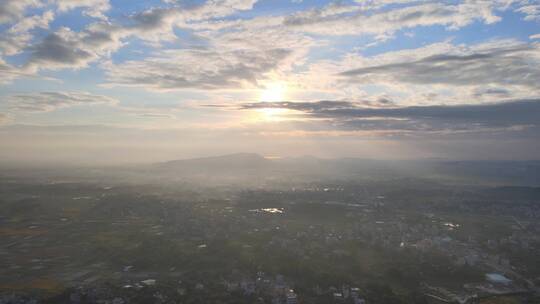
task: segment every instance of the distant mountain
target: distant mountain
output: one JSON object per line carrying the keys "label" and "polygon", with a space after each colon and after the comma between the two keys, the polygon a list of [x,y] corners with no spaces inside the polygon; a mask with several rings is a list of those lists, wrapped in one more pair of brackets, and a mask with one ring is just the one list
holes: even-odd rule
{"label": "distant mountain", "polygon": [[272,164],[271,160],[267,159],[260,155],[253,153],[238,153],[234,154],[231,154],[219,156],[179,160],[174,160],[155,164],[152,168],[167,171],[190,172],[194,172],[198,171],[202,173],[219,173],[223,171],[230,171],[234,172],[245,171],[261,170],[269,168]]}
{"label": "distant mountain", "polygon": [[368,179],[377,180],[382,180],[404,178],[420,178],[435,179],[441,182],[504,185],[515,185],[538,186],[540,182],[540,161],[451,161],[430,159],[426,160],[376,160],[352,158],[324,159],[310,156],[270,159],[254,153],[237,153],[220,156],[168,161],[155,164],[150,167],[150,171],[145,172],[148,176],[187,180],[192,179],[197,179],[201,181],[220,180],[241,180],[247,183],[264,180],[288,180],[292,179],[308,181],[329,179],[350,180]]}

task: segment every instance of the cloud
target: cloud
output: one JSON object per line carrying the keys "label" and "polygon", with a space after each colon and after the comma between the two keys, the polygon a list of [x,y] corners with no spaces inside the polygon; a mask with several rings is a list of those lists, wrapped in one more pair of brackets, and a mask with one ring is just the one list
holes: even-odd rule
{"label": "cloud", "polygon": [[537,2],[539,1],[534,0],[530,1],[526,0],[519,1],[521,5],[516,9],[516,11],[525,15],[524,20],[529,21],[540,21],[540,3]]}
{"label": "cloud", "polygon": [[11,65],[0,58],[0,84],[5,84],[9,83],[15,79],[26,76],[32,76],[32,74],[27,73],[18,68]]}
{"label": "cloud", "polygon": [[[375,36],[379,41],[385,37],[392,37],[397,31],[419,27],[436,26],[443,26],[450,30],[455,30],[471,24],[476,21],[492,24],[502,20],[496,13],[506,9],[504,5],[507,1],[500,0],[490,1],[461,1],[456,4],[451,4],[444,2],[436,2],[405,0],[381,1],[366,1],[362,0],[352,4],[342,1],[334,1],[322,7],[318,7],[290,14],[267,16],[260,16],[248,19],[224,20],[202,24],[215,30],[227,28],[262,29],[270,27],[281,27],[293,32],[332,36],[355,35],[366,35]],[[201,24],[196,23],[186,25],[200,28]]]}
{"label": "cloud", "polygon": [[195,20],[207,19],[211,18],[222,17],[232,14],[238,11],[242,11],[251,10],[258,0],[209,0],[197,5],[186,5],[184,0],[165,0],[166,3],[179,4],[182,9],[188,11],[185,17],[186,19]]}
{"label": "cloud", "polygon": [[[42,40],[30,47],[31,54],[26,66],[29,70],[38,71],[43,69],[82,68],[89,64],[111,54],[119,49],[127,38],[134,37],[150,42],[172,41],[178,38],[172,29],[179,27],[188,22],[226,16],[240,10],[250,10],[256,0],[210,0],[201,5],[187,8],[180,6],[152,8],[130,15],[124,23],[113,23],[104,21],[92,23],[78,33],[64,26],[54,32],[50,33]],[[60,12],[80,7],[89,7],[87,14],[100,19],[106,19],[101,13],[110,8],[109,2],[104,0],[71,0],[67,1],[57,1]]]}
{"label": "cloud", "polygon": [[298,102],[248,103],[241,105],[241,109],[277,108],[303,112],[308,118],[320,120],[324,119],[336,128],[364,130],[422,131],[437,132],[445,131],[454,132],[476,132],[480,130],[495,130],[499,129],[519,131],[529,128],[540,128],[540,99],[532,99],[498,103],[472,105],[468,104],[449,106],[442,105],[436,106],[389,107],[383,108],[365,107],[365,103],[339,101]]}
{"label": "cloud", "polygon": [[540,79],[540,44],[518,44],[514,43],[506,46],[492,45],[483,45],[475,47],[457,47],[453,49],[447,49],[442,53],[432,54],[419,58],[412,59],[404,56],[400,59],[398,55],[393,62],[385,63],[348,70],[340,74],[351,82],[362,83],[391,82],[396,83],[407,83],[427,85],[434,84],[444,84],[457,86],[482,85],[496,84],[505,86],[517,85],[536,89],[540,89],[540,83],[536,80]]}
{"label": "cloud", "polygon": [[175,118],[175,116],[170,114],[160,113],[140,113],[135,115],[142,118],[160,119],[167,118],[165,119],[170,119]]}
{"label": "cloud", "polygon": [[[287,81],[305,92],[294,96],[296,100],[328,99],[335,100],[373,100],[373,95],[382,93],[398,105],[422,105],[496,102],[502,100],[533,98],[540,96],[540,86],[537,81],[540,71],[540,44],[511,40],[491,40],[477,44],[454,44],[451,39],[415,48],[388,51],[369,56],[355,51],[337,57],[314,61],[303,67],[300,73],[288,74]],[[316,95],[309,92],[318,92]]]}
{"label": "cloud", "polygon": [[[83,13],[102,20],[90,24],[79,32],[62,26],[27,48],[32,36],[27,33],[0,42],[0,48],[7,54],[16,54],[25,48],[31,52],[25,67],[31,72],[69,68],[78,69],[99,61],[104,61],[128,42],[130,38],[140,39],[155,47],[163,47],[162,42],[179,41],[174,29],[179,28],[193,30],[193,35],[203,39],[208,52],[225,53],[224,48],[248,49],[245,51],[264,53],[263,47],[255,45],[263,43],[265,48],[290,50],[293,54],[288,58],[301,65],[305,60],[310,48],[316,44],[308,34],[313,33],[335,35],[362,34],[376,35],[379,42],[390,38],[395,31],[419,26],[442,25],[451,28],[460,28],[478,19],[488,24],[499,20],[494,11],[501,6],[499,1],[467,1],[454,5],[443,3],[425,3],[421,1],[398,0],[388,1],[360,1],[355,4],[332,3],[324,7],[290,15],[235,18],[234,14],[252,9],[258,0],[209,0],[202,2],[164,0],[165,6],[151,8],[137,12],[114,21],[108,21],[104,14],[111,8],[110,0],[54,0],[53,4],[60,13],[83,7]],[[178,87],[200,86],[196,81],[173,79]],[[8,1],[23,14],[26,8],[40,3],[29,2],[25,5],[15,5],[13,1]],[[235,70],[231,73],[244,73],[246,78],[253,78],[250,71]],[[156,55],[137,63],[141,65],[145,62],[156,61]],[[205,74],[197,77],[190,73],[189,78],[205,78]],[[185,60],[195,57],[189,51]],[[385,7],[390,4],[395,4],[389,10]],[[164,88],[174,87],[165,83]],[[291,63],[282,65],[291,67]],[[130,67],[124,63],[123,68]],[[232,62],[236,60],[232,54]],[[133,82],[129,79],[126,84]]]}
{"label": "cloud", "polygon": [[323,110],[338,109],[348,109],[353,108],[357,106],[357,104],[352,102],[346,101],[328,101],[306,102],[292,102],[285,101],[281,102],[267,102],[245,103],[240,105],[240,109],[270,109],[272,108],[285,109],[306,112],[311,113],[318,112]]}
{"label": "cloud", "polygon": [[287,101],[277,102],[267,102],[245,103],[240,105],[240,109],[255,109],[278,108],[299,111],[313,114],[324,111],[343,109],[352,109],[360,107],[380,107],[392,105],[392,101],[382,97],[380,97],[373,101],[367,100],[353,102],[349,101],[336,101],[326,100],[314,102],[291,102]]}
{"label": "cloud", "polygon": [[[292,27],[306,32],[327,35],[348,35],[369,34],[374,35],[391,34],[395,31],[422,26],[442,25],[454,30],[468,25],[477,20],[482,21],[487,24],[498,22],[501,18],[494,14],[494,10],[501,5],[496,1],[466,1],[456,5],[451,5],[440,3],[417,4],[410,6],[382,11],[365,13],[365,7],[363,6],[333,3],[323,9],[315,9],[305,12],[301,12],[288,17],[284,21],[284,25]],[[406,4],[411,1],[401,1]]]}
{"label": "cloud", "polygon": [[[167,0],[166,3],[179,4],[171,7],[160,7],[148,9],[129,16],[132,22],[124,26],[124,30],[130,32],[130,34],[149,40],[169,40],[177,38],[173,31],[173,27],[190,27],[190,23],[198,23],[207,20],[226,17],[240,11],[244,11],[252,9],[257,0],[208,0],[199,4],[186,5],[185,1],[173,0]],[[159,33],[162,37],[158,38],[151,36]]]}
{"label": "cloud", "polygon": [[[46,10],[41,15],[37,14],[29,17],[23,17],[21,12],[15,23],[10,26],[4,31],[0,37],[0,56],[10,56],[18,54],[29,45],[33,38],[31,31],[37,28],[47,29],[49,27],[49,23],[54,19],[54,14],[52,10]],[[7,6],[10,5],[8,0]]]}
{"label": "cloud", "polygon": [[[310,47],[314,46],[313,39],[300,35],[290,33],[281,28],[269,28],[261,29],[240,28],[233,30],[202,30],[196,34],[200,44],[177,49],[158,52],[147,58],[127,61],[122,63],[108,63],[103,65],[107,76],[107,85],[138,86],[154,90],[199,89],[236,89],[256,86],[260,81],[268,78],[270,74],[290,72],[294,65],[303,64]],[[148,20],[147,24],[155,24]]]}
{"label": "cloud", "polygon": [[255,85],[259,80],[263,79],[265,74],[273,69],[291,53],[285,49],[247,50],[226,51],[208,50],[182,50],[161,52],[161,56],[154,57],[139,61],[129,61],[122,64],[105,66],[110,85],[139,86],[157,90],[170,90],[186,88],[209,89],[216,89],[239,88],[247,84]]}
{"label": "cloud", "polygon": [[[370,35],[376,43],[391,39],[396,31],[423,26],[443,26],[449,29],[461,28],[474,22],[494,23],[500,19],[496,13],[512,8],[516,10],[524,6],[524,2],[495,0],[491,1],[429,2],[424,1],[400,0],[337,2],[318,8],[291,14],[239,14],[254,8],[257,0],[215,0],[199,1],[165,0],[159,5],[109,20],[105,14],[111,7],[110,0],[49,0],[45,9],[56,9],[55,14],[81,8],[84,14],[97,18],[81,30],[59,27],[36,41],[30,31],[34,28],[46,28],[52,19],[44,16],[29,16],[25,30],[10,36],[6,30],[0,38],[0,50],[3,57],[23,53],[28,60],[18,72],[2,78],[6,82],[18,75],[37,73],[45,70],[80,69],[99,62],[105,70],[109,84],[131,86],[140,85],[152,89],[164,90],[188,88],[207,89],[237,88],[249,83],[253,84],[273,73],[275,77],[294,81],[308,89],[323,83],[329,88],[351,95],[359,91],[357,84],[373,83],[394,86],[413,83],[422,84],[427,80],[416,74],[408,82],[397,75],[384,74],[382,70],[374,71],[368,77],[347,75],[348,83],[336,81],[335,74],[345,71],[366,68],[365,62],[346,66],[348,58],[341,63],[333,62],[340,70],[318,70],[313,84],[300,81],[307,73],[302,72],[321,62],[312,62],[310,57],[320,46],[330,50],[333,37],[319,37],[311,34],[338,35]],[[533,54],[531,70],[536,69],[537,57],[534,51],[539,48],[533,44],[530,50],[521,50],[516,73],[512,78],[505,77],[512,71],[506,69],[504,75],[497,73],[504,67],[493,66],[485,72],[490,78],[473,82],[486,87],[504,87],[512,98],[518,89],[509,86],[530,86],[537,73],[527,74],[524,57]],[[115,52],[139,38],[150,47],[154,48],[154,52],[141,52],[146,58],[121,62],[126,56],[111,57]],[[21,17],[29,7],[40,6],[39,1],[7,1]],[[459,75],[445,75],[453,79],[426,79],[436,83],[456,86],[469,80],[465,77],[458,79]],[[456,45],[451,55],[464,56],[477,50]],[[511,79],[508,83],[489,82],[498,76],[501,81]],[[178,29],[190,38],[177,37]],[[483,88],[469,88],[470,92],[480,92]],[[426,63],[417,58],[417,68]],[[196,62],[202,67],[196,67],[188,62]],[[189,39],[198,40],[192,46]],[[480,94],[486,98],[494,94]],[[513,54],[503,58],[508,61]],[[395,94],[387,95],[397,100]],[[433,92],[421,92],[426,95]]]}
{"label": "cloud", "polygon": [[82,67],[95,56],[90,52],[78,46],[77,34],[66,28],[64,28],[57,32],[50,34],[40,43],[32,48],[32,55],[30,61],[30,65],[47,64],[48,68],[64,67],[65,66]]}
{"label": "cloud", "polygon": [[27,112],[46,112],[55,110],[59,108],[81,105],[88,105],[105,104],[112,105],[117,103],[117,100],[107,96],[90,94],[86,92],[41,92],[37,93],[31,93],[6,96],[5,99],[12,110]]}
{"label": "cloud", "polygon": [[30,71],[17,67],[5,62],[1,57],[0,60],[0,85],[5,85],[9,84],[16,79],[21,78],[29,78],[46,80],[53,81],[57,81],[59,80],[51,77],[49,77],[36,75],[36,74]]}
{"label": "cloud", "polygon": [[492,88],[479,88],[474,91],[473,96],[478,97],[486,96],[487,95],[499,97],[499,98],[504,97],[510,97],[512,93],[508,90],[504,88],[490,87]]}
{"label": "cloud", "polygon": [[97,19],[108,20],[104,13],[108,11],[111,7],[109,0],[57,0],[56,3],[60,12],[66,12],[81,7],[85,8],[83,14]]}
{"label": "cloud", "polygon": [[30,48],[31,54],[26,66],[28,69],[36,71],[43,69],[80,68],[85,67],[90,63],[119,49],[122,45],[121,38],[126,36],[119,28],[113,25],[105,23],[95,23],[90,26],[81,32],[75,32],[67,28],[63,27],[54,32],[49,34],[40,42]]}
{"label": "cloud", "polygon": [[10,56],[18,54],[29,45],[34,36],[29,32],[36,28],[40,28],[47,29],[54,16],[53,11],[47,11],[42,14],[28,17],[22,19],[7,30],[3,34],[0,38],[0,55]]}
{"label": "cloud", "polygon": [[22,18],[27,8],[32,7],[38,7],[42,5],[41,1],[37,0],[3,0],[0,6],[0,24],[6,23],[18,20]]}

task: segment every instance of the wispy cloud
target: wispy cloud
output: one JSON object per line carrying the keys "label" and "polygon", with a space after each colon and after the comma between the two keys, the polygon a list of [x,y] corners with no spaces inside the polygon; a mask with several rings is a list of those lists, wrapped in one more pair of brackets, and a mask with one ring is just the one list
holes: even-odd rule
{"label": "wispy cloud", "polygon": [[83,13],[88,16],[99,19],[108,20],[105,14],[110,8],[111,10],[111,5],[108,0],[56,0],[56,4],[60,12],[64,12],[78,8],[84,8]]}
{"label": "wispy cloud", "polygon": [[256,85],[257,81],[264,78],[264,74],[270,71],[289,56],[290,51],[283,49],[269,49],[265,50],[245,50],[229,51],[207,50],[184,50],[164,52],[158,56],[139,61],[129,61],[119,65],[106,65],[109,84],[142,87],[158,90],[170,90],[187,88],[214,89],[239,88],[246,84]]}
{"label": "wispy cloud", "polygon": [[452,29],[458,29],[478,20],[489,24],[500,21],[500,17],[493,14],[498,5],[497,1],[481,1],[469,2],[455,5],[449,5],[442,3],[431,3],[415,5],[401,8],[372,13],[366,13],[363,6],[339,4],[331,4],[323,9],[316,9],[296,14],[286,18],[284,24],[307,32],[327,35],[390,34],[398,30],[424,26],[442,25]]}
{"label": "wispy cloud", "polygon": [[535,88],[540,88],[540,83],[535,80],[540,79],[540,47],[536,45],[521,44],[507,47],[495,47],[487,49],[471,49],[455,53],[451,53],[432,55],[412,61],[404,61],[365,67],[342,72],[341,76],[348,77],[350,81],[365,82],[392,81],[405,83],[426,84],[439,84],[464,85],[477,84],[520,85]]}
{"label": "wispy cloud", "polygon": [[96,95],[85,92],[39,92],[41,93],[36,93],[12,95],[2,98],[9,106],[13,110],[17,111],[40,112],[45,112],[52,111],[59,108],[81,105],[89,105],[104,104],[113,105],[117,103],[117,100],[103,95]]}

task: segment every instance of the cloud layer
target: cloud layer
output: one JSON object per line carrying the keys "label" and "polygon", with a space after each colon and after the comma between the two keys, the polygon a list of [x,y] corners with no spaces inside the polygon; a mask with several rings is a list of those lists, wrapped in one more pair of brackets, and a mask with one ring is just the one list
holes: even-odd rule
{"label": "cloud layer", "polygon": [[[355,3],[333,2],[323,6],[280,15],[241,17],[237,14],[255,9],[258,0],[211,0],[189,5],[184,1],[163,1],[164,5],[140,10],[118,20],[111,20],[106,14],[113,8],[108,0],[75,0],[55,1],[23,0],[19,1],[7,0],[0,11],[0,23],[11,23],[20,21],[7,30],[0,41],[0,48],[4,57],[24,52],[29,54],[28,61],[22,66],[21,75],[47,70],[70,69],[80,69],[95,63],[104,63],[113,84],[132,84],[153,89],[161,86],[146,80],[148,75],[142,75],[136,80],[121,74],[131,74],[133,68],[146,67],[163,61],[172,61],[177,65],[161,69],[154,67],[151,76],[155,74],[163,80],[169,79],[171,72],[178,75],[162,86],[167,89],[203,88],[214,87],[217,82],[232,83],[228,74],[245,74],[240,81],[232,81],[240,89],[244,80],[252,82],[265,78],[265,72],[291,69],[291,62],[284,60],[278,52],[294,53],[295,65],[303,64],[310,50],[321,45],[327,37],[314,44],[312,35],[335,36],[368,36],[377,41],[389,40],[399,31],[420,27],[443,26],[450,30],[462,28],[478,21],[489,25],[501,21],[500,12],[510,10],[524,15],[526,19],[535,20],[537,4],[532,1],[459,1],[455,3],[393,0],[389,1],[359,1]],[[232,71],[212,71],[202,68],[183,74],[184,69],[203,52],[174,47],[170,51],[151,54],[143,59],[117,63],[109,61],[111,56],[136,39],[157,47],[180,40],[177,30],[187,31],[195,37],[200,38],[207,54],[209,63]],[[55,16],[65,14],[80,8],[84,16],[90,17],[91,21],[79,31],[61,25],[38,39],[33,33],[36,28],[46,29]],[[248,66],[251,61],[269,60],[263,64],[258,63],[253,67],[239,67],[238,54],[246,54],[246,59],[240,64]],[[419,61],[408,70],[430,68],[428,62]],[[32,8],[43,8],[43,15],[25,15]],[[500,69],[516,63],[523,67],[524,61],[512,62],[499,62]],[[4,83],[14,77],[3,77]],[[382,66],[376,70],[382,73]],[[344,75],[352,76],[352,71]]]}
{"label": "cloud layer", "polygon": [[369,131],[378,130],[393,131],[397,133],[404,131],[455,132],[499,131],[503,130],[512,131],[521,131],[528,129],[540,130],[540,99],[522,100],[509,102],[475,105],[432,106],[389,107],[381,108],[366,107],[365,103],[341,101],[291,102],[246,103],[241,105],[242,109],[250,110],[259,109],[284,109],[300,112],[312,119],[323,119],[335,126],[344,129]]}

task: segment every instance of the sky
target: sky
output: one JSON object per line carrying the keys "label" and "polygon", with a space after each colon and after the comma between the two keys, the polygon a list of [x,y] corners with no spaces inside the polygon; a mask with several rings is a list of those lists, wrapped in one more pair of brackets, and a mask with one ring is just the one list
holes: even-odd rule
{"label": "sky", "polygon": [[351,157],[389,159],[415,159],[432,158],[488,160],[537,160],[540,149],[540,0],[499,0],[427,1],[417,0],[151,0],[0,0],[0,159],[4,162],[130,163],[247,152],[276,157],[311,155],[321,157]]}

